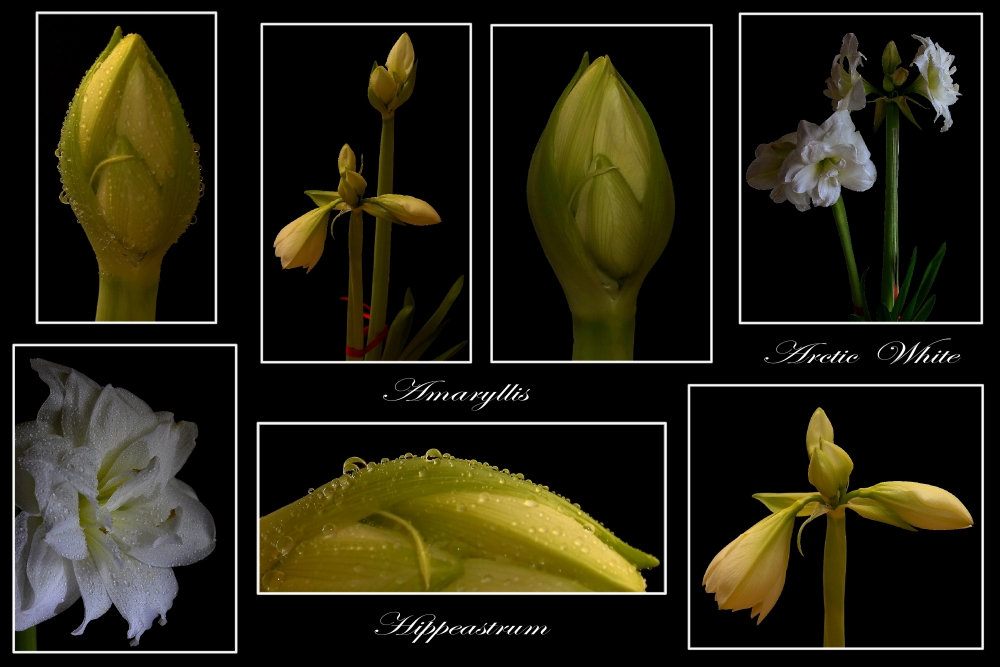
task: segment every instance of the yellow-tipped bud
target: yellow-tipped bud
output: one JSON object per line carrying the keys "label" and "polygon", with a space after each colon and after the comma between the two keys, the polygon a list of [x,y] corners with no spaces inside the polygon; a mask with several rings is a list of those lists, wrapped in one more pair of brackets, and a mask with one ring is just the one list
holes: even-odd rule
{"label": "yellow-tipped bud", "polygon": [[395,82],[400,86],[408,79],[414,68],[415,58],[413,46],[408,34],[404,32],[391,49],[386,61],[386,68]]}
{"label": "yellow-tipped bud", "polygon": [[958,498],[944,489],[931,485],[909,482],[884,482],[868,489],[862,496],[894,512],[905,521],[918,528],[934,530],[942,530],[966,528],[974,524],[971,514]]}
{"label": "yellow-tipped bud", "polygon": [[[391,194],[385,194],[366,201],[364,210],[377,217],[395,222],[417,225],[427,225],[441,222],[440,216],[431,205],[424,201],[410,196]],[[388,213],[388,217],[384,214]]]}
{"label": "yellow-tipped bud", "polygon": [[807,448],[810,458],[808,478],[827,502],[836,506],[847,491],[850,475],[853,469],[853,462],[848,454],[841,448],[832,442],[834,428],[821,407],[815,411],[807,428]]}
{"label": "yellow-tipped bud", "polygon": [[415,59],[414,50],[408,34],[403,33],[392,48],[384,66],[376,65],[371,72],[368,91],[369,101],[382,115],[384,119],[392,118],[395,110],[410,98],[414,88],[417,63]]}
{"label": "yellow-tipped bud", "polygon": [[344,144],[340,152],[338,159],[338,167],[340,175],[343,176],[346,171],[356,171],[356,163],[355,154],[348,144]]}

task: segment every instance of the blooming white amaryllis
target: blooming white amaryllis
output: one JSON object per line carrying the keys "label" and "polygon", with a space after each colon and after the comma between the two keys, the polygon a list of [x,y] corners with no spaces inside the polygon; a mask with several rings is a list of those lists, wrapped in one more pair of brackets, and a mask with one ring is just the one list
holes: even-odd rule
{"label": "blooming white amaryllis", "polygon": [[843,38],[840,52],[833,60],[831,77],[826,80],[827,90],[823,91],[826,96],[832,99],[833,110],[843,110],[854,111],[863,109],[866,103],[864,82],[861,74],[857,70],[865,56],[858,51],[858,41],[854,33],[848,33]]}
{"label": "blooming white amaryllis", "polygon": [[804,120],[800,121],[795,140],[795,148],[784,160],[778,173],[779,181],[789,185],[788,190],[798,194],[808,194],[815,206],[831,206],[839,200],[841,187],[856,191],[866,191],[874,184],[877,174],[868,149],[860,133],[855,127],[847,110],[837,111],[820,126]]}
{"label": "blooming white amaryllis", "polygon": [[911,64],[916,65],[921,74],[912,88],[930,101],[936,113],[934,122],[942,115],[945,120],[940,132],[947,131],[953,124],[949,106],[955,103],[960,95],[958,84],[954,83],[951,75],[955,73],[957,68],[952,66],[955,56],[949,53],[928,37],[924,38],[914,34],[912,37],[922,43]]}
{"label": "blooming white amaryllis", "polygon": [[127,636],[134,647],[158,615],[162,626],[179,588],[171,567],[194,563],[208,556],[215,547],[214,519],[190,486],[174,478],[196,445],[197,427],[192,422],[174,422],[172,412],[153,412],[148,405],[125,389],[99,385],[73,369],[35,358],[31,364],[51,390],[35,421],[16,425],[15,501],[20,510],[15,519],[15,628],[22,631],[58,614],[83,597],[85,612],[83,622],[72,634],[81,635],[89,622],[103,615],[113,604],[129,624]]}

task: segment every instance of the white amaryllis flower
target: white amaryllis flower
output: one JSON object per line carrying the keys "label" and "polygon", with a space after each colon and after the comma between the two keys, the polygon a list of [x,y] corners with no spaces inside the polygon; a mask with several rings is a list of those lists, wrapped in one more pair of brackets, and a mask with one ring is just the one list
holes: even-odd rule
{"label": "white amaryllis flower", "polygon": [[865,191],[873,186],[877,174],[868,149],[860,133],[856,129],[847,110],[836,111],[821,127],[804,120],[800,121],[795,140],[795,148],[784,160],[778,174],[778,180],[789,185],[789,191],[800,194],[807,194],[811,197],[813,205],[829,207],[836,203],[840,196],[841,186],[857,191]]}
{"label": "white amaryllis flower", "polygon": [[952,66],[955,56],[944,50],[940,45],[933,42],[930,37],[925,38],[914,34],[913,38],[921,42],[912,64],[916,64],[921,75],[914,84],[914,90],[929,99],[936,113],[934,121],[940,116],[944,116],[944,124],[940,131],[947,131],[953,124],[949,107],[956,102],[959,95],[959,85],[953,82],[951,75],[955,73],[957,68]]}
{"label": "white amaryllis flower", "polygon": [[858,40],[852,32],[843,37],[840,53],[834,57],[831,77],[826,80],[827,90],[823,91],[826,96],[832,99],[833,110],[843,110],[854,111],[863,109],[866,103],[865,96],[865,89],[862,77],[857,70],[862,60],[866,57],[858,51]]}
{"label": "white amaryllis flower", "polygon": [[749,185],[755,189],[770,190],[770,198],[777,203],[781,203],[787,200],[793,203],[799,211],[804,211],[811,208],[808,194],[793,192],[786,183],[778,178],[782,164],[795,149],[796,133],[793,132],[785,135],[776,141],[758,146],[755,153],[755,159],[747,170],[746,178]]}
{"label": "white amaryllis flower", "polygon": [[30,363],[50,389],[50,395],[39,411],[37,420],[16,425],[15,501],[20,510],[15,519],[15,630],[24,630],[58,614],[83,596],[85,615],[83,622],[72,634],[81,635],[89,622],[106,613],[113,603],[129,624],[127,636],[134,647],[158,615],[162,626],[179,588],[171,567],[194,563],[209,555],[215,547],[215,526],[212,516],[189,486],[174,478],[194,448],[198,429],[192,422],[174,422],[172,412],[153,412],[146,403],[127,391],[110,385],[103,388],[75,370],[35,358]]}

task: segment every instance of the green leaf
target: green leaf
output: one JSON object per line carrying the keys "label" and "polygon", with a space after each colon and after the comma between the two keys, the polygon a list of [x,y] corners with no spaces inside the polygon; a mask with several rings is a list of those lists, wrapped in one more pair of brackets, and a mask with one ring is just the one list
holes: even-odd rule
{"label": "green leaf", "polygon": [[894,41],[890,41],[886,46],[882,55],[882,63],[883,73],[890,78],[902,62]]}
{"label": "green leaf", "polygon": [[913,116],[908,106],[906,97],[897,97],[892,100],[899,107],[902,112],[918,129],[922,129]]}
{"label": "green leaf", "polygon": [[944,257],[946,249],[946,243],[943,243],[926,268],[915,297],[907,306],[902,314],[902,321],[907,322],[912,320],[917,309],[920,308],[931,289]]}
{"label": "green leaf", "polygon": [[401,361],[410,358],[413,351],[424,343],[430,336],[434,335],[450,308],[461,292],[464,284],[464,274],[456,281],[435,312],[404,349],[400,356]]}
{"label": "green leaf", "polygon": [[853,321],[860,322],[864,322],[864,319],[853,313],[852,312],[849,316],[852,322]]}
{"label": "green leaf", "polygon": [[459,351],[467,345],[467,340],[456,345],[444,353],[435,358],[434,361],[444,361],[449,359],[453,356]]}
{"label": "green leaf", "polygon": [[874,115],[874,131],[878,130],[885,117],[885,112],[886,98],[882,97],[877,100]]}
{"label": "green leaf", "polygon": [[863,305],[863,313],[864,321],[871,322],[871,318],[867,303],[866,288],[866,278],[868,271],[867,267],[861,277],[861,289]]}
{"label": "green leaf", "polygon": [[397,108],[409,99],[414,89],[417,69],[418,61],[414,61],[413,69],[408,79],[404,82],[401,90],[396,100],[395,107]]}
{"label": "green leaf", "polygon": [[866,96],[870,94],[879,94],[883,91],[881,91],[866,80],[862,76],[862,80],[865,91]]}
{"label": "green leaf", "polygon": [[930,314],[936,302],[936,295],[931,295],[914,317],[912,321],[917,322],[926,321]]}
{"label": "green leaf", "polygon": [[407,288],[404,298],[404,306],[413,306],[415,302],[411,289]]}
{"label": "green leaf", "polygon": [[[753,494],[752,497],[760,501],[773,513],[780,511],[789,507],[797,501],[807,497],[817,495],[816,490],[810,492],[794,493],[763,493]],[[818,501],[806,504],[795,516],[801,517],[810,516],[813,512]]]}
{"label": "green leaf", "polygon": [[911,256],[911,260],[908,267],[904,280],[900,288],[899,295],[891,312],[898,317],[904,308],[915,267],[917,259],[917,248],[915,247]]}
{"label": "green leaf", "polygon": [[428,347],[432,344],[443,331],[449,321],[448,319],[440,324],[434,332],[409,352],[407,356],[404,357],[400,360],[419,360]]}
{"label": "green leaf", "polygon": [[398,360],[399,353],[402,348],[409,333],[412,322],[412,318],[414,306],[411,304],[402,308],[393,321],[390,327],[386,340],[382,360],[389,361],[393,361]]}
{"label": "green leaf", "polygon": [[877,316],[877,321],[884,322],[891,321],[890,312],[884,303],[880,302],[878,305]]}
{"label": "green leaf", "polygon": [[313,201],[317,206],[321,207],[332,203],[335,205],[341,201],[342,199],[341,195],[336,191],[309,190],[305,192]]}

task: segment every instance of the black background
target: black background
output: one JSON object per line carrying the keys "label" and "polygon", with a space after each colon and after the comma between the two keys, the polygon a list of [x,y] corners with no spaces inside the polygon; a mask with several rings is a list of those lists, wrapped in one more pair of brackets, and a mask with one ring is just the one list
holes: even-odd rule
{"label": "black background", "polygon": [[215,21],[213,15],[108,15],[39,15],[38,176],[38,304],[40,321],[91,321],[95,318],[98,289],[98,275],[96,257],[83,229],[77,225],[70,207],[59,202],[60,180],[55,153],[67,108],[83,77],[108,43],[116,26],[122,26],[123,35],[137,33],[146,41],[176,90],[195,141],[201,146],[200,161],[205,192],[197,207],[197,223],[189,227],[168,251],[162,264],[156,314],[158,321],[212,321],[215,316],[215,206],[217,182],[214,176],[216,155],[215,126]]}
{"label": "black background", "polygon": [[[225,215],[220,219],[219,324],[217,326],[93,327],[88,325],[34,326],[34,292],[26,280],[25,288],[13,291],[9,338],[12,343],[147,342],[156,346],[176,342],[226,342],[239,344],[239,620],[241,653],[252,655],[267,643],[279,651],[292,644],[301,647],[345,646],[344,641],[367,640],[380,651],[413,649],[408,638],[372,637],[380,616],[395,609],[405,614],[431,613],[450,623],[543,623],[551,628],[550,635],[529,639],[490,640],[523,651],[566,648],[574,657],[609,645],[616,650],[653,650],[662,657],[686,646],[689,613],[704,613],[707,630],[722,622],[750,626],[748,630],[775,631],[782,624],[773,622],[797,607],[789,604],[792,575],[805,574],[795,581],[816,582],[811,605],[822,604],[820,575],[792,569],[778,604],[759,628],[749,619],[749,611],[720,613],[698,584],[714,553],[763,516],[750,495],[765,488],[755,485],[738,492],[725,511],[714,511],[705,518],[705,526],[733,512],[734,524],[720,527],[692,552],[688,568],[687,383],[983,383],[992,343],[982,325],[915,325],[889,331],[885,327],[774,325],[738,326],[739,193],[746,191],[770,214],[783,208],[767,200],[767,193],[753,190],[745,184],[746,169],[757,143],[772,140],[795,128],[778,119],[773,129],[750,136],[743,127],[749,147],[738,145],[739,59],[740,21],[736,14],[708,5],[685,17],[675,6],[651,10],[650,20],[713,23],[715,119],[714,170],[714,292],[713,364],[671,366],[564,364],[490,365],[491,327],[500,337],[504,320],[515,315],[498,313],[498,321],[490,324],[491,243],[485,225],[489,212],[491,170],[489,112],[506,98],[519,98],[521,86],[534,85],[534,79],[551,79],[545,93],[551,96],[535,128],[511,201],[520,207],[527,162],[560,90],[572,76],[584,49],[601,56],[599,44],[575,48],[562,59],[568,64],[557,67],[544,60],[534,63],[510,93],[498,90],[492,97],[488,70],[491,56],[491,30],[487,20],[473,16],[473,201],[475,218],[481,222],[474,232],[472,265],[477,266],[472,330],[475,337],[471,364],[400,367],[356,365],[365,369],[349,371],[351,365],[315,366],[260,363],[260,287],[262,264],[284,282],[307,278],[304,270],[275,271],[278,261],[270,248],[280,227],[309,209],[309,200],[300,193],[312,185],[289,186],[288,202],[300,201],[299,210],[278,210],[277,218],[264,218],[265,238],[260,237],[259,17],[244,8],[219,14],[219,78],[220,164],[218,189],[226,193]],[[668,423],[668,544],[671,550],[661,569],[669,581],[669,596],[257,596],[256,424],[259,421],[665,421]],[[959,552],[959,543],[984,525],[978,490],[964,491],[968,482],[980,479],[978,469],[957,482],[924,473],[947,465],[941,453],[954,450],[951,439],[942,444],[929,466],[913,474],[913,480],[936,484],[956,493],[975,516],[976,528],[964,531],[921,531],[916,535],[851,515],[851,565],[848,574],[848,604],[861,591],[877,591],[877,586],[862,586],[864,554],[854,549],[855,543],[879,544],[897,534],[922,550],[937,539]],[[687,136],[689,124],[708,116],[708,84],[687,78],[687,73],[708,66],[699,52],[671,48],[673,41],[661,42],[661,49],[644,61],[637,75],[625,69],[625,53],[606,50],[647,106],[650,94],[638,92],[645,76],[656,80],[655,87],[671,91],[671,106],[685,112],[674,128],[678,137]],[[848,434],[852,419],[827,398],[808,398],[775,422],[790,423],[790,469],[774,487],[779,491],[808,490],[802,432],[816,406],[822,404],[832,417],[840,442],[854,457],[859,472],[851,479],[855,488],[887,480],[892,474],[878,475],[863,447],[877,436],[862,438]],[[153,372],[142,367],[134,369],[140,380],[162,384],[163,369],[184,368],[189,383],[182,391],[168,391],[161,401],[155,397],[157,386],[143,390],[119,377],[129,364],[105,372],[87,362],[48,357],[73,365],[99,382],[124,386],[158,409],[170,409],[183,418],[179,402],[185,391],[208,397],[203,402],[212,406],[215,394],[225,392],[214,363],[197,364],[166,356]],[[295,442],[288,445],[288,465],[266,465],[260,476],[262,488],[289,482],[287,501],[314,485],[316,478],[331,478],[347,456],[377,455],[383,448],[358,439],[356,448],[336,444],[336,454],[322,460],[296,455]],[[469,403],[387,403],[382,397],[394,395],[393,386],[406,376],[444,381],[443,390],[501,391],[508,382],[530,389],[530,401],[496,402],[473,412]],[[757,33],[744,32],[744,41],[756,39],[762,45],[754,55],[758,89],[769,92],[790,85],[790,78],[773,72],[797,62],[797,49],[811,48],[812,39],[759,26]],[[979,56],[967,56],[964,44],[975,44],[974,38],[953,44],[934,28],[946,20],[935,17],[926,33],[956,54],[957,78],[964,96],[952,107],[956,125],[946,135],[928,122],[920,139],[950,145],[954,134],[979,105],[966,103],[977,94],[978,78],[963,76],[979,66]],[[879,55],[876,37],[864,37],[866,23],[878,17],[860,18],[823,41],[818,64],[809,68],[809,95],[817,98],[813,111],[803,110],[802,116],[821,122],[829,115],[829,101],[822,94],[830,62],[847,30],[861,37],[861,49],[870,58],[866,68],[872,67]],[[713,471],[750,467],[750,464],[728,466],[727,459],[745,450],[755,450],[757,441],[768,439],[768,431],[740,429],[719,407],[710,413],[708,426],[715,434],[697,448],[706,449]],[[629,486],[632,472],[646,466],[644,455],[625,438],[605,443],[605,451],[583,455],[590,468],[576,475],[598,489],[613,479]],[[764,356],[773,356],[775,345],[792,338],[801,342],[824,342],[824,351],[848,350],[861,356],[855,365],[767,365]],[[962,355],[957,365],[880,363],[875,356],[880,346],[898,338],[907,344],[950,338],[941,344]],[[867,434],[876,434],[886,426],[871,420],[882,419],[889,424],[903,417],[933,417],[952,425],[951,412],[961,412],[951,403],[939,406],[911,398],[904,406],[865,400],[856,409],[867,415]],[[142,647],[152,646],[157,636],[184,626],[186,614],[179,613],[185,599],[197,607],[187,612],[207,621],[198,624],[205,642],[212,642],[216,624],[229,622],[230,609],[216,610],[210,600],[180,594],[164,628],[156,626],[142,640]],[[535,299],[533,285],[523,299],[528,314],[534,317],[513,334],[530,338],[536,329],[572,331],[567,311],[562,326],[541,317],[549,317],[552,302],[563,308],[564,297],[547,263],[544,265],[558,298]],[[10,226],[12,242],[25,251],[10,254],[10,261],[28,275],[34,246],[33,198],[28,207],[14,205],[18,223]],[[399,26],[366,57],[365,68],[371,60],[382,59],[402,30],[409,30],[421,61],[420,83],[414,97],[399,111],[401,124],[407,113],[416,113],[431,70],[422,55],[424,40],[417,41],[417,26]],[[936,608],[906,598],[904,607],[890,598],[873,597],[872,607],[889,616],[920,616],[920,623],[966,611],[969,603],[953,608]],[[844,307],[820,319],[845,319],[850,304],[840,249],[829,221],[829,238],[812,246],[830,246],[834,260],[829,271]],[[42,138],[39,150],[28,130],[14,135],[12,144],[23,156],[39,151],[39,171],[44,175],[50,167],[53,180],[57,174],[54,162],[48,162],[58,140],[56,129],[50,142]],[[821,567],[823,520],[804,531],[805,558],[791,554],[790,567]],[[704,358],[707,317],[690,321],[679,319],[670,335],[684,336],[687,327],[705,327],[689,344],[697,349],[664,353],[663,358]],[[41,393],[27,407],[28,417],[12,415],[12,423],[31,418],[44,398],[45,387],[19,358],[13,359],[19,373],[28,373],[27,379],[12,372],[18,392],[37,384]],[[344,313],[335,316],[332,340],[324,326],[298,327],[296,345],[304,341],[340,340]],[[80,65],[65,100],[59,98],[57,126],[74,87],[109,37],[102,28],[88,60]],[[957,279],[960,263],[952,261],[955,244],[949,234],[962,220],[947,217],[949,252],[938,280]],[[11,191],[35,192],[36,170],[16,170],[9,182]],[[326,62],[298,64],[318,72],[322,83],[302,91],[298,99],[316,93],[333,77],[334,68]],[[481,650],[485,637],[434,639],[432,646]],[[502,452],[487,459],[495,465],[517,466],[526,443],[509,442],[510,453]],[[899,17],[898,43],[912,42],[910,51],[900,55],[911,60],[916,43],[908,38],[911,23],[927,25],[925,17]],[[570,491],[562,474],[545,483],[579,501],[586,509],[600,500],[587,499],[586,491]],[[532,445],[548,454],[569,456],[577,450],[567,438]],[[979,568],[963,563],[963,573],[972,577],[955,585],[967,595],[976,595],[983,584],[975,580]],[[190,464],[179,474],[203,496],[202,484],[187,477],[194,472],[194,459],[205,454],[207,439],[202,434]],[[31,67],[13,68],[9,75],[27,91],[35,89],[34,70]],[[885,640],[885,644],[915,646],[926,642],[910,630],[901,630]],[[857,624],[876,612],[859,609],[848,616],[848,642],[861,638]],[[508,58],[545,48],[544,40],[523,40],[507,49]],[[22,29],[16,34],[25,53],[32,53],[32,14],[23,17]],[[907,146],[916,143],[917,131],[903,121],[903,169],[918,159],[909,157]],[[346,289],[346,278],[322,284],[327,287],[323,303],[333,302]],[[540,262],[544,258],[525,211],[519,224],[532,235],[522,248],[536,248]],[[37,122],[29,103],[14,106],[24,129]],[[520,118],[521,108],[494,109],[494,124]],[[285,126],[289,143],[306,143],[303,123]],[[685,231],[678,197],[678,217],[664,260]],[[484,459],[467,447],[477,447],[488,438],[448,449],[454,455]],[[124,622],[116,621],[116,611],[93,623],[87,634],[98,629],[98,623],[120,624],[122,644],[126,646]],[[330,58],[359,46],[351,41],[329,41]],[[377,142],[379,116],[373,109],[365,121]],[[675,287],[681,291],[701,288],[706,280],[685,280]],[[804,627],[807,646],[820,646],[822,636]],[[77,625],[82,614],[70,610],[65,621],[67,633]],[[913,238],[903,217],[901,240],[905,252]],[[118,630],[104,636],[101,648],[116,648]],[[791,633],[759,644],[793,643],[800,640]],[[157,56],[171,73],[163,47],[148,39]],[[308,278],[337,263],[327,254]],[[921,242],[921,269],[936,244]],[[679,173],[666,145],[663,146],[677,187]],[[85,320],[90,318],[96,289],[87,296]],[[218,555],[224,530],[219,526],[220,546],[212,557],[187,569],[192,572]],[[185,243],[169,251],[163,270],[167,282],[171,254],[181,250]],[[189,115],[195,135],[203,146],[203,164],[207,164],[207,148]],[[699,495],[715,504],[715,484]],[[746,401],[763,392],[755,388],[741,392]],[[823,210],[800,214],[787,204],[791,214],[823,217]],[[61,634],[46,629],[51,620],[38,629],[48,638]],[[872,270],[879,268],[879,230]],[[687,186],[707,191],[704,181],[693,181]],[[191,417],[204,430],[208,417]],[[946,305],[944,288],[934,288],[943,298],[937,309]],[[302,20],[298,13],[273,20]],[[499,284],[504,273],[493,269],[494,280]],[[644,40],[634,40],[631,46],[645,49]],[[431,306],[436,307],[440,295],[431,295]],[[918,110],[922,123],[931,112]],[[53,203],[58,189],[55,179],[51,193]],[[265,207],[275,197],[266,190]],[[559,358],[569,358],[569,342]],[[343,344],[334,342],[332,359]],[[699,151],[707,151],[707,140],[698,144]],[[654,116],[662,140],[666,133]],[[332,151],[337,152],[341,139],[332,142]],[[649,276],[667,266],[661,261]],[[979,286],[978,265],[972,283]],[[421,453],[416,446],[397,448]],[[870,541],[862,531],[875,531]],[[191,105],[181,96],[187,114]],[[171,643],[164,650],[184,648]],[[192,590],[181,580],[182,592]],[[397,141],[402,141],[403,129],[397,131]],[[927,422],[913,428],[921,433]],[[313,470],[329,468],[330,475]],[[822,625],[821,609],[815,625]],[[467,155],[467,145],[456,154]],[[281,290],[283,298],[295,291]],[[465,17],[447,17],[448,20],[466,20]],[[190,237],[203,223],[187,232]],[[414,131],[410,139],[422,140]],[[974,454],[958,459],[962,464]],[[881,200],[875,210],[880,218]]]}
{"label": "black background", "polygon": [[[647,591],[663,591],[664,435],[663,425],[611,425],[601,426],[557,425],[421,425],[261,426],[260,458],[262,470],[293,446],[303,460],[314,461],[303,476],[287,477],[261,486],[260,513],[261,517],[305,496],[309,488],[317,488],[342,474],[342,462],[353,455],[376,463],[384,457],[396,458],[407,452],[422,457],[431,446],[462,459],[473,458],[524,476],[571,500],[625,542],[660,559],[661,567],[640,571],[647,581]],[[623,476],[616,465],[597,465],[607,442],[628,442],[633,453],[622,462],[629,473]],[[571,448],[553,447],[554,443],[573,443]]]}
{"label": "black background", "polygon": [[823,555],[826,519],[815,519],[802,533],[803,558],[796,549],[795,536],[804,519],[796,519],[785,586],[775,606],[759,626],[748,610],[720,612],[714,599],[701,588],[703,574],[716,553],[770,512],[751,495],[762,492],[811,492],[804,433],[814,410],[822,406],[833,426],[835,442],[847,451],[854,463],[849,491],[887,481],[914,481],[941,487],[957,496],[970,512],[976,525],[965,530],[910,532],[847,512],[847,570],[845,604],[845,633],[847,646],[951,647],[979,645],[981,621],[982,473],[981,390],[967,387],[815,387],[745,388],[694,387],[691,391],[691,578],[691,646],[822,646],[823,634]]}
{"label": "black background", "polygon": [[[933,123],[934,111],[926,97],[912,96],[927,109],[909,105],[922,131],[900,114],[899,205],[900,282],[905,274],[914,246],[919,250],[911,291],[917,286],[927,264],[944,241],[949,247],[931,293],[939,295],[929,320],[939,322],[976,322],[981,318],[980,207],[980,58],[979,17],[969,16],[865,17],[754,16],[742,18],[742,140],[740,146],[742,229],[742,321],[846,321],[852,310],[844,258],[831,210],[819,207],[801,213],[790,203],[774,204],[766,191],[752,189],[744,180],[757,146],[795,131],[801,119],[820,125],[833,113],[831,100],[823,95],[833,57],[839,53],[843,35],[853,31],[866,58],[858,70],[869,83],[881,89],[883,49],[890,40],[895,41],[904,68],[911,63],[920,44],[911,34],[929,37],[955,56],[953,77],[962,94],[951,109],[954,126],[942,134],[943,116]],[[862,193],[842,189],[859,276],[869,268],[866,287],[869,309],[874,313],[879,302],[885,193],[885,124],[873,133],[874,103],[850,115],[870,151],[879,176],[872,188]],[[774,35],[809,35],[794,42],[794,57],[760,52],[761,39]],[[913,66],[904,89],[920,74]]]}
{"label": "black background", "polygon": [[[194,488],[198,498],[212,514],[216,526],[217,548],[203,560],[187,566],[172,568],[180,587],[164,627],[155,623],[140,639],[139,650],[232,650],[234,646],[234,562],[236,551],[234,518],[235,478],[235,353],[232,347],[17,347],[14,354],[15,382],[18,389],[14,407],[15,423],[33,421],[50,390],[30,366],[30,358],[40,358],[75,369],[102,386],[111,385],[132,392],[156,411],[173,412],[175,421],[194,421],[199,430],[195,449],[176,477]],[[114,607],[90,624],[81,636],[69,634],[83,621],[83,600],[37,627],[38,645],[42,650],[129,650],[126,621]],[[240,453],[252,460],[251,452]]]}
{"label": "black background", "polygon": [[[575,73],[584,52],[589,52],[591,62],[606,54],[650,114],[669,168],[675,195],[675,221],[666,249],[645,279],[638,297],[634,359],[707,360],[709,320],[709,183],[705,176],[709,171],[709,29],[680,26],[676,28],[497,28],[493,34],[493,230],[492,239],[494,359],[501,360],[569,360],[572,355],[573,335],[571,314],[563,291],[539,243],[527,208],[526,185],[530,159],[558,98]],[[676,53],[684,53],[683,84],[668,82],[657,64],[667,43]]]}
{"label": "black background", "polygon": [[[336,190],[339,182],[337,160],[342,144],[349,143],[368,184],[365,195],[373,198],[377,192],[381,116],[366,99],[367,77],[374,60],[383,65],[390,50],[405,29],[410,36],[419,66],[413,95],[396,112],[393,192],[418,197],[433,205],[443,222],[423,227],[393,225],[387,325],[402,307],[406,289],[411,287],[415,300],[413,335],[431,315],[459,276],[466,275],[463,291],[448,313],[449,326],[421,358],[430,360],[469,337],[469,298],[472,288],[469,259],[469,27],[404,27],[280,26],[264,28],[263,138],[264,146],[263,211],[263,279],[264,359],[269,360],[343,360],[347,307],[339,298],[348,294],[348,213],[334,224],[334,238],[327,237],[322,258],[307,276],[305,268],[283,270],[273,250],[273,239],[284,226],[316,206],[304,190]],[[375,217],[364,215],[364,302],[371,304],[371,279],[375,234]],[[467,347],[452,359],[470,359]]]}

